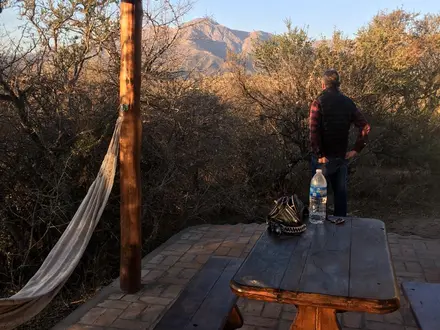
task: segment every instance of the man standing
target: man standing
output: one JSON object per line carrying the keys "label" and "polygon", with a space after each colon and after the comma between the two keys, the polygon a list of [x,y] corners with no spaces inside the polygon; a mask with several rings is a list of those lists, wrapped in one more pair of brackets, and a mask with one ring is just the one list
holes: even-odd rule
{"label": "man standing", "polygon": [[[343,94],[339,89],[340,85],[339,73],[335,70],[331,69],[324,72],[322,79],[322,93],[313,101],[310,111],[310,142],[313,155],[312,163],[314,175],[317,168],[322,168],[327,181],[332,187],[334,195],[334,215],[340,217],[345,217],[347,214],[347,184],[348,164],[347,160],[357,155],[365,146],[367,142],[370,127],[362,114],[351,99]],[[353,150],[347,152],[348,144],[348,135],[352,123],[359,129],[359,134]]]}

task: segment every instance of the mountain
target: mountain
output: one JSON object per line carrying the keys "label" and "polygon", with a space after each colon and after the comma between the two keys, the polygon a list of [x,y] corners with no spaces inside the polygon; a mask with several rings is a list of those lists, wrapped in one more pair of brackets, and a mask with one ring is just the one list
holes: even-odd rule
{"label": "mountain", "polygon": [[270,33],[259,31],[248,32],[231,29],[211,19],[196,19],[185,23],[181,33],[177,47],[179,53],[186,55],[187,59],[185,66],[187,68],[193,68],[208,73],[220,72],[225,70],[224,64],[226,59],[228,50],[243,55],[249,56],[252,51],[253,42],[258,39],[261,40],[266,40],[272,37]]}

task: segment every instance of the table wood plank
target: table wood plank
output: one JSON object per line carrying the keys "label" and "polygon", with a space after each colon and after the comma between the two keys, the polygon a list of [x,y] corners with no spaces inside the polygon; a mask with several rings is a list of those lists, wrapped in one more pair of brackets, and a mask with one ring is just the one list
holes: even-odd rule
{"label": "table wood plank", "polygon": [[292,251],[295,250],[299,240],[291,237],[283,238],[271,235],[265,232],[260,238],[249,255],[246,259],[243,264],[234,277],[234,281],[241,286],[252,287],[262,289],[271,288],[277,290],[284,276],[288,262],[292,255]]}
{"label": "table wood plank", "polygon": [[436,330],[440,329],[440,283],[427,283],[407,282],[402,284],[403,291],[407,298],[419,327],[423,330]]}
{"label": "table wood plank", "polygon": [[281,292],[282,291],[298,291],[301,278],[302,277],[307,260],[314,238],[314,229],[310,225],[306,231],[301,235],[301,239],[295,238],[299,240],[298,241],[296,248],[290,259],[285,273],[279,288]]}
{"label": "table wood plank", "polygon": [[382,221],[371,219],[356,219],[352,221],[352,243],[351,256],[349,296],[363,299],[386,300],[391,300],[396,298],[397,291],[393,268],[392,269],[391,257],[388,245],[385,227]]}
{"label": "table wood plank", "polygon": [[334,296],[347,297],[349,293],[350,263],[351,233],[351,221],[337,226],[329,222],[322,225],[315,225],[309,228],[314,229],[314,235],[312,245],[304,268],[299,287],[296,291],[307,293],[317,293]]}
{"label": "table wood plank", "polygon": [[[237,271],[244,259],[232,259],[222,273],[212,289],[211,290],[208,297],[204,300],[201,306],[187,325],[185,330],[204,329],[210,329],[214,330],[214,326],[212,320],[212,315],[225,315],[225,323],[231,309],[230,306],[237,300],[236,296],[231,294],[231,291],[226,289],[231,279]],[[217,330],[222,330],[224,325],[223,323]]]}

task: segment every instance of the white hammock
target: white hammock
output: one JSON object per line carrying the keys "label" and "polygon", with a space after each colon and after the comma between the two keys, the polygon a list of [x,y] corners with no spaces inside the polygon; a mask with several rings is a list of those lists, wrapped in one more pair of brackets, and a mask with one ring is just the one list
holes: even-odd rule
{"label": "white hammock", "polygon": [[92,184],[78,209],[64,233],[49,254],[37,272],[19,292],[9,298],[0,299],[0,329],[12,329],[30,320],[47,306],[63,286],[79,262],[99,221],[108,200],[114,181],[119,150],[119,140],[122,117],[119,117],[116,123],[112,139],[96,179]]}

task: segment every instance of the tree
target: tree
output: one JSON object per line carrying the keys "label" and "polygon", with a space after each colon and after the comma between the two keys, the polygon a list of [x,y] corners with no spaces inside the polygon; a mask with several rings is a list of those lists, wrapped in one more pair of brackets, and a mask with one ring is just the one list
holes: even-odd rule
{"label": "tree", "polygon": [[[4,206],[0,213],[0,282],[9,282],[3,288],[14,290],[22,286],[40,264],[67,225],[99,167],[118,112],[119,38],[118,1],[75,0],[71,1],[43,0],[26,0],[13,3],[19,10],[24,27],[18,39],[11,36],[0,39],[4,47],[0,47],[0,105],[3,115],[0,121],[0,147],[3,154],[0,164],[0,201]],[[190,5],[189,1],[175,5],[166,0],[155,1],[156,8],[147,7],[145,11],[146,41],[156,40],[154,46],[145,42],[144,61],[149,64],[143,71],[143,77],[165,76],[172,66],[162,59],[172,47],[177,26],[181,26],[181,18]],[[102,226],[107,234],[97,233],[90,245],[90,250],[97,249],[96,253],[87,253],[72,281],[81,276],[92,284],[95,276],[85,270],[88,264],[98,262],[101,249],[107,249],[112,256],[111,248],[104,244],[110,237],[108,233],[118,227],[112,215]],[[106,212],[117,214],[117,199],[108,205]],[[109,267],[101,272],[103,276],[118,269]],[[167,27],[171,29],[168,35],[159,31]],[[118,258],[109,257],[106,266]],[[154,25],[158,29],[148,29]]]}

